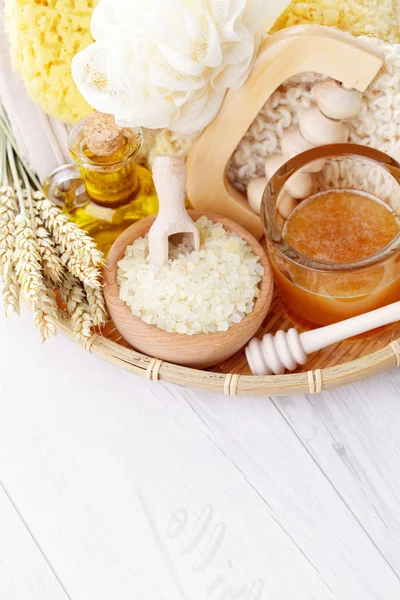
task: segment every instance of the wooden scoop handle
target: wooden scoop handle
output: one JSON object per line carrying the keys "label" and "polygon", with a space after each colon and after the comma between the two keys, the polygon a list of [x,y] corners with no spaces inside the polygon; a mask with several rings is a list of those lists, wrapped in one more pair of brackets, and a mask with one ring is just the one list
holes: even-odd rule
{"label": "wooden scoop handle", "polygon": [[159,211],[157,219],[161,217],[165,220],[177,222],[176,220],[179,216],[186,215],[185,204],[186,172],[186,166],[183,158],[176,156],[160,156],[155,158],[152,169],[154,182],[158,196],[159,202]]}
{"label": "wooden scoop handle", "polygon": [[153,177],[159,201],[159,211],[156,219],[149,232],[149,245],[150,259],[153,264],[162,265],[168,260],[168,238],[175,234],[191,234],[188,239],[194,250],[198,251],[200,247],[200,240],[198,230],[186,211],[185,204],[186,172],[186,166],[183,158],[174,156],[161,156],[156,158],[153,164]]}

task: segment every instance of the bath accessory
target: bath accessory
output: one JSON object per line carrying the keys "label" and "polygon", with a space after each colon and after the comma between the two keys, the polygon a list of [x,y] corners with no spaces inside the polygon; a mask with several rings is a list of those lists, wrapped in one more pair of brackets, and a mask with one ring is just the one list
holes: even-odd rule
{"label": "bath accessory", "polygon": [[150,171],[142,165],[135,163],[142,144],[142,133],[140,129],[122,128],[116,125],[112,115],[94,112],[76,124],[70,133],[69,142],[70,153],[77,165],[66,165],[53,171],[44,182],[45,193],[51,201],[63,208],[73,222],[88,232],[106,256],[112,244],[124,229],[139,219],[156,213],[158,208],[157,198]]}
{"label": "bath accessory", "polygon": [[149,232],[149,247],[151,262],[160,266],[168,260],[168,251],[169,237],[173,235],[175,243],[179,242],[178,238],[181,237],[193,250],[200,251],[200,239],[198,230],[186,211],[185,204],[186,170],[184,158],[169,156],[162,156],[156,158],[153,164],[153,177],[159,201],[159,211],[155,221]]}
{"label": "bath accessory", "polygon": [[126,250],[136,239],[149,234],[149,244],[150,260],[161,264],[168,259],[168,236],[180,233],[191,234],[194,248],[200,250],[199,232],[191,218],[197,221],[202,214],[191,210],[187,215],[184,205],[185,175],[185,165],[183,159],[167,157],[157,157],[154,164],[154,179],[159,196],[161,210],[159,216],[142,220],[128,228],[115,242],[108,257],[104,273],[105,286],[104,293],[109,312],[117,328],[126,341],[139,350],[164,360],[168,360],[180,364],[205,368],[226,359],[242,348],[257,331],[265,318],[270,307],[273,291],[273,280],[271,268],[264,250],[251,234],[233,222],[208,212],[204,215],[214,223],[220,223],[226,231],[238,234],[250,247],[253,254],[258,257],[263,270],[258,296],[251,311],[243,317],[241,321],[233,324],[225,331],[188,335],[167,331],[146,322],[134,314],[120,296],[118,280],[118,263],[125,256]]}
{"label": "bath accessory", "polygon": [[[264,269],[264,274],[260,286],[260,295],[256,300],[253,310],[238,323],[233,325],[226,331],[211,333],[202,333],[191,336],[168,332],[147,323],[134,315],[125,303],[121,300],[117,278],[118,262],[124,257],[127,246],[131,245],[137,238],[146,235],[154,221],[154,216],[144,219],[131,226],[116,240],[109,254],[104,272],[104,293],[108,309],[115,326],[126,341],[139,351],[160,359],[191,367],[206,368],[225,360],[240,350],[257,331],[266,317],[271,304],[273,292],[273,279],[270,265],[263,249],[251,234],[235,223],[211,213],[205,213],[206,217],[215,223],[221,223],[226,230],[237,233],[248,243],[255,255],[259,257],[260,262]],[[195,221],[203,215],[196,211],[190,211],[189,215]]]}
{"label": "bath accessory", "polygon": [[[265,186],[284,163],[295,156],[319,146],[346,142],[348,133],[343,120],[357,115],[361,107],[361,93],[357,90],[349,90],[331,78],[313,85],[312,91],[317,104],[299,112],[298,125],[287,128],[281,136],[281,154],[273,155],[266,160],[265,167]],[[326,161],[322,159],[310,163],[288,180],[285,187],[285,196],[281,198],[278,209],[282,217],[286,219],[297,204],[297,200],[307,199],[313,192],[315,183],[313,175],[322,170]],[[251,180],[247,187],[247,195],[250,206],[256,213],[260,215],[262,194],[261,183],[252,185]]]}
{"label": "bath accessory", "polygon": [[328,27],[312,26],[299,26],[274,34],[263,45],[249,77],[241,89],[229,91],[216,118],[193,144],[189,153],[187,190],[189,199],[195,208],[203,211],[214,210],[234,220],[249,230],[259,239],[262,235],[262,229],[258,215],[254,214],[245,197],[230,185],[225,174],[227,164],[237,145],[268,98],[283,82],[294,75],[309,71],[322,73],[342,83],[349,88],[364,91],[383,65],[383,54],[374,45]]}
{"label": "bath accessory", "polygon": [[306,363],[308,355],[330,345],[400,320],[400,301],[390,305],[350,319],[321,328],[300,333],[292,327],[288,332],[278,331],[275,335],[267,334],[261,340],[254,338],[250,341],[246,349],[246,357],[253,375],[267,375],[272,374],[279,375],[284,373],[286,369],[292,371],[298,366]]}

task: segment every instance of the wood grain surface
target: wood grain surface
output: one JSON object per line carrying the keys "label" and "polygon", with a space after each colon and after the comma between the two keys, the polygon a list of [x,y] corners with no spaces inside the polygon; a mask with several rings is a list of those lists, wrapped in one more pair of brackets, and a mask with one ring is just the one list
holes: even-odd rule
{"label": "wood grain surface", "polygon": [[29,599],[36,600],[70,600],[69,596],[43,553],[20,514],[17,508],[0,482],[0,600],[9,600]]}
{"label": "wood grain surface", "polygon": [[[63,336],[41,347],[29,315],[24,314],[22,320],[0,321],[0,481],[7,494],[6,510],[0,493],[0,596],[1,600],[63,599],[63,587],[71,600],[216,600],[397,600],[400,596],[400,470],[400,370],[394,370],[367,382],[317,396],[299,396],[295,398],[229,398],[159,383],[149,383],[86,353]],[[39,581],[45,591],[36,593],[32,581]],[[15,546],[15,534],[21,530],[20,545]],[[30,537],[21,534],[29,528]]]}

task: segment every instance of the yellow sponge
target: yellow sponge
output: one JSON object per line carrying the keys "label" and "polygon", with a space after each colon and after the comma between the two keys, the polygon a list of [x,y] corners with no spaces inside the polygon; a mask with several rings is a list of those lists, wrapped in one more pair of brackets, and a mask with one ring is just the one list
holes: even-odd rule
{"label": "yellow sponge", "polygon": [[[11,52],[14,68],[19,72],[30,95],[46,112],[66,122],[75,122],[92,110],[79,93],[72,79],[70,68],[71,60],[74,55],[92,42],[90,31],[90,21],[93,10],[99,0],[6,0],[7,27],[11,40]],[[312,23],[336,27],[350,32],[355,35],[375,35],[390,43],[399,42],[399,27],[398,0],[294,0],[274,25],[273,32],[292,25]]]}
{"label": "yellow sponge", "polygon": [[304,24],[316,24],[334,27],[347,31],[356,36],[367,35],[379,37],[388,43],[397,43],[399,39],[399,28],[400,24],[399,9],[399,0],[294,0],[276,22],[273,31],[277,31],[290,26]]}
{"label": "yellow sponge", "polygon": [[92,110],[80,94],[72,79],[70,66],[73,55],[87,46],[93,41],[89,31],[91,15],[98,0],[6,0],[6,21],[11,47],[11,55],[13,66],[19,73],[31,98],[49,114],[58,118],[65,122],[75,122],[87,114]]}

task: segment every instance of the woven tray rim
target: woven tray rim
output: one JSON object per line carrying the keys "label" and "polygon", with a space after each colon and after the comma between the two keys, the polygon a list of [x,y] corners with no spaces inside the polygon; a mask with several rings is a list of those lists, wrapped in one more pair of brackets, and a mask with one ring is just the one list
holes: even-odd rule
{"label": "woven tray rim", "polygon": [[[400,338],[393,341],[383,348],[368,355],[336,366],[299,373],[267,376],[237,375],[231,373],[225,374],[181,366],[165,361],[159,361],[131,348],[127,348],[95,332],[86,345],[86,350],[129,372],[149,380],[154,379],[183,386],[192,389],[197,389],[232,396],[290,396],[309,393],[313,394],[361,381],[400,365]],[[68,316],[65,312],[59,311],[58,328],[68,337],[73,339]]]}

